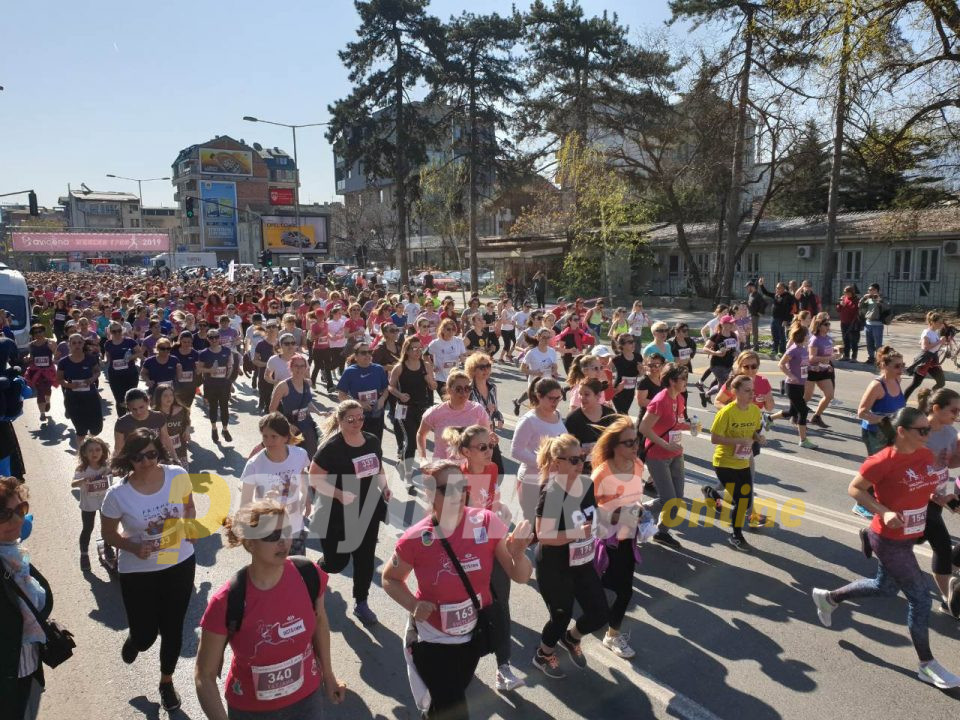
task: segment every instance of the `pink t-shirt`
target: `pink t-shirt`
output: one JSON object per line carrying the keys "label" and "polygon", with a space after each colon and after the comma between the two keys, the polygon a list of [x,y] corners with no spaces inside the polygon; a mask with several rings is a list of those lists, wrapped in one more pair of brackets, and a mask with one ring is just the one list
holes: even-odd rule
{"label": "pink t-shirt", "polygon": [[[316,617],[306,585],[292,561],[287,559],[281,581],[269,591],[258,590],[247,577],[245,605],[241,627],[229,640],[233,655],[225,684],[225,696],[228,706],[239,710],[268,712],[289,706],[309,696],[321,686],[322,671],[315,658],[313,643]],[[212,595],[200,623],[201,628],[216,634],[227,635],[226,618],[229,581]],[[318,567],[321,597],[327,585],[328,575]]]}
{"label": "pink t-shirt", "polygon": [[421,424],[434,432],[434,444],[433,459],[449,459],[449,454],[448,444],[442,437],[443,430],[449,427],[465,428],[471,425],[479,425],[489,428],[489,417],[483,406],[471,401],[467,401],[464,407],[459,410],[453,410],[447,402],[432,407],[422,416]]}
{"label": "pink t-shirt", "polygon": [[[653,432],[668,442],[680,443],[680,430],[678,426],[683,424],[685,405],[683,396],[679,395],[675,398],[670,397],[669,390],[663,389],[647,405],[646,412],[655,414],[658,418],[653,428]],[[648,459],[657,460],[669,459],[681,454],[682,452],[672,452],[662,448],[646,438],[645,443]],[[671,433],[677,434],[671,440]]]}
{"label": "pink t-shirt", "polygon": [[[413,566],[418,588],[416,594],[417,599],[433,603],[438,607],[425,622],[440,632],[453,636],[459,636],[470,632],[475,622],[475,614],[466,608],[472,608],[467,592],[454,566],[437,536],[432,517],[428,516],[405,531],[396,546],[396,553],[403,561]],[[481,608],[491,604],[490,579],[495,557],[495,548],[500,539],[506,536],[507,528],[499,517],[486,509],[465,507],[463,519],[447,539],[479,598]]]}
{"label": "pink t-shirt", "polygon": [[760,375],[754,376],[754,403],[762,410],[764,410],[766,398],[770,396],[772,389],[770,382],[764,377]]}

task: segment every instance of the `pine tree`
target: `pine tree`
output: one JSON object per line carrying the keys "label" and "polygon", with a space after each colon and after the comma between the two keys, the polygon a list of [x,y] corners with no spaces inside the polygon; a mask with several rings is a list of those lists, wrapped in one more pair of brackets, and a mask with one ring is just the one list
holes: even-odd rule
{"label": "pine tree", "polygon": [[783,178],[783,189],[780,195],[772,202],[768,211],[770,215],[783,217],[821,215],[827,212],[827,197],[829,185],[830,163],[830,154],[827,148],[829,141],[824,138],[817,122],[810,119],[804,127],[801,137],[785,160],[782,172]]}

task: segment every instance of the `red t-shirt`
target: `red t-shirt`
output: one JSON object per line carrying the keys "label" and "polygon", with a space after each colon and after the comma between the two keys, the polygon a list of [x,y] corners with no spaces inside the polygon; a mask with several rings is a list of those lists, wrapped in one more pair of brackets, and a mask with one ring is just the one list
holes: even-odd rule
{"label": "red t-shirt", "polygon": [[466,460],[461,465],[461,469],[468,484],[468,491],[467,504],[471,507],[483,508],[492,511],[497,489],[499,473],[497,465],[492,462],[486,465],[482,473],[478,474],[468,473]]}
{"label": "red t-shirt", "polygon": [[770,382],[762,376],[758,375],[754,377],[754,403],[762,410],[764,409],[766,397],[769,397],[772,392],[772,388]]}
{"label": "red t-shirt", "polygon": [[361,318],[355,319],[348,319],[345,323],[344,328],[348,337],[358,334],[364,333],[366,328],[366,322]]}
{"label": "red t-shirt", "polygon": [[[679,395],[675,398],[671,399],[668,389],[663,389],[647,404],[646,413],[654,413],[658,418],[653,427],[653,432],[664,438],[667,442],[671,442],[671,433],[677,433],[672,441],[680,443],[680,430],[677,426],[683,423],[685,407],[683,396]],[[682,454],[682,452],[672,452],[662,448],[646,438],[645,443],[648,459],[658,460],[669,459]]]}
{"label": "red t-shirt", "polygon": [[[396,554],[405,562],[413,566],[417,582],[416,599],[433,603],[438,607],[426,622],[438,631],[454,636],[460,636],[470,632],[475,624],[475,615],[466,609],[472,607],[466,589],[437,535],[432,518],[428,516],[405,531],[396,546]],[[485,509],[466,507],[460,523],[451,534],[448,541],[480,599],[481,608],[487,606],[492,602],[490,579],[495,557],[495,548],[500,539],[506,536],[507,528],[499,517]]]}
{"label": "red t-shirt", "polygon": [[208,322],[212,326],[218,324],[220,316],[226,313],[225,305],[221,304],[214,305],[207,303],[203,309],[204,314]]}
{"label": "red t-shirt", "polygon": [[923,448],[909,454],[897,452],[892,446],[867,458],[861,466],[859,473],[874,486],[876,500],[890,510],[899,512],[903,517],[903,528],[890,528],[885,525],[880,515],[875,513],[870,529],[883,537],[895,540],[915,539],[923,533],[925,529],[928,502],[939,482],[939,476],[934,455],[929,449]]}
{"label": "red t-shirt", "polygon": [[241,315],[241,319],[243,323],[249,323],[251,319],[252,314],[257,311],[257,307],[252,303],[241,303],[237,306],[237,310]]}
{"label": "red t-shirt", "polygon": [[329,348],[329,330],[325,321],[318,321],[313,324],[310,329],[310,333],[314,339],[313,347],[318,349]]}
{"label": "red t-shirt", "polygon": [[[244,614],[240,630],[229,639],[233,655],[225,684],[225,696],[228,706],[239,710],[268,712],[289,706],[309,696],[321,686],[322,671],[315,658],[313,643],[316,618],[305,583],[293,562],[287,559],[280,582],[269,591],[258,590],[247,577]],[[216,634],[227,635],[226,612],[229,587],[227,582],[212,595],[200,623],[201,628]],[[326,588],[329,576],[318,567],[321,597]]]}

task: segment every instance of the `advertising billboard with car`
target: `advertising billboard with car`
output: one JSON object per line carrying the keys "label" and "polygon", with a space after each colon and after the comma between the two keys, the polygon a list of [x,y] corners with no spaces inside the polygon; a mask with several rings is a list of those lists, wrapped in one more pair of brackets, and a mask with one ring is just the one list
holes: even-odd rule
{"label": "advertising billboard with car", "polygon": [[211,148],[200,148],[199,153],[201,170],[201,174],[236,175],[252,176],[253,172],[253,162],[252,153],[248,151],[230,150]]}
{"label": "advertising billboard with car", "polygon": [[263,216],[262,221],[263,249],[275,252],[285,253],[328,254],[328,234],[327,230],[329,218],[324,216],[301,217],[301,224],[297,229],[295,217]]}
{"label": "advertising billboard with car", "polygon": [[237,199],[235,183],[219,181],[200,181],[201,224],[204,249],[236,249],[238,245],[238,234],[236,205]]}

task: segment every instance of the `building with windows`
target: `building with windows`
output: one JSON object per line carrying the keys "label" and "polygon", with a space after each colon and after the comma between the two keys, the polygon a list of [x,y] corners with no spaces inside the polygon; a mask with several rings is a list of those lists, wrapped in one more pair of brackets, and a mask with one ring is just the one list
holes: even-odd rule
{"label": "building with windows", "polygon": [[[862,293],[872,282],[880,283],[884,296],[900,307],[921,307],[956,308],[960,302],[960,206],[914,211],[876,211],[839,214],[836,249],[837,272],[833,295],[838,297],[845,285],[856,285]],[[739,292],[748,280],[763,277],[771,289],[778,280],[809,280],[819,289],[826,232],[826,216],[809,217],[765,218],[760,221],[755,237],[742,255],[734,276],[734,291]],[[678,246],[675,226],[665,225],[650,230],[646,236],[659,261],[642,280],[654,294],[681,295],[690,293],[686,261]],[[702,271],[712,272],[715,268],[718,226],[714,223],[688,224],[685,229],[694,260]],[[748,226],[745,222],[741,232],[746,233]]]}
{"label": "building with windows", "polygon": [[59,197],[59,204],[63,207],[67,227],[75,229],[136,229],[140,227],[140,201],[137,195],[123,192],[89,190],[81,183],[81,190],[69,189],[67,195]]}

